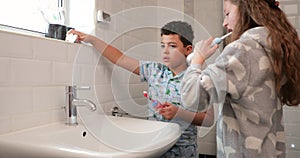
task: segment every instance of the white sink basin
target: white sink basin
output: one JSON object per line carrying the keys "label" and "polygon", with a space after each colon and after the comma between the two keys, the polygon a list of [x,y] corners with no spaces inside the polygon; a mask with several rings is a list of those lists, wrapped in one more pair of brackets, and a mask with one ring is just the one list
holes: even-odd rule
{"label": "white sink basin", "polygon": [[[95,115],[85,119],[85,123],[89,124],[88,129],[80,122],[78,126],[68,126],[62,123],[49,124],[49,125],[37,127],[8,134],[0,135],[0,157],[21,158],[19,157],[25,158],[64,157],[64,158],[71,157],[85,158],[88,157],[106,157],[158,157],[175,144],[181,133],[180,127],[176,124],[130,118],[117,117],[100,115]],[[90,125],[89,121],[93,121],[93,125]]]}

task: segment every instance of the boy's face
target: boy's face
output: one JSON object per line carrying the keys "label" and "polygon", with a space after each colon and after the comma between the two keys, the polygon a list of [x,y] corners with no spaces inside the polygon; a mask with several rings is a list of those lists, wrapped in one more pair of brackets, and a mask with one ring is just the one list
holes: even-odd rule
{"label": "boy's face", "polygon": [[173,70],[179,67],[186,66],[186,56],[191,53],[192,49],[192,47],[191,45],[184,47],[184,46],[180,39],[180,36],[176,34],[171,34],[169,35],[162,35],[161,40],[161,45],[162,51],[161,49],[162,62],[172,70]]}

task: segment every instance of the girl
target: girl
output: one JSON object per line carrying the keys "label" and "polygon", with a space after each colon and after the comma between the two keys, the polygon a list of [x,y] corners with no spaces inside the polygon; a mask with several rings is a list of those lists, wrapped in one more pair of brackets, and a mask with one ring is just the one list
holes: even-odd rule
{"label": "girl", "polygon": [[225,17],[223,25],[229,32],[232,32],[229,43],[224,49],[220,56],[216,59],[215,63],[202,70],[201,66],[204,62],[216,49],[216,47],[210,48],[213,38],[198,42],[195,47],[195,55],[191,62],[192,64],[188,69],[182,81],[181,93],[184,106],[188,107],[192,110],[197,111],[205,111],[208,105],[214,105],[221,103],[223,107],[217,119],[217,137],[218,157],[242,157],[246,158],[261,157],[285,157],[285,143],[282,110],[282,105],[297,106],[300,101],[300,42],[296,31],[288,21],[286,16],[278,6],[278,2],[274,0],[224,0],[224,9]]}

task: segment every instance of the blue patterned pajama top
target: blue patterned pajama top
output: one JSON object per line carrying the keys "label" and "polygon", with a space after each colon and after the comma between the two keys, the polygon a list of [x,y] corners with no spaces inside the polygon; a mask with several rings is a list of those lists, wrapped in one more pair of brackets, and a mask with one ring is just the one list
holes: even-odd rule
{"label": "blue patterned pajama top", "polygon": [[[140,61],[140,75],[141,81],[145,81],[148,82],[148,97],[152,99],[152,100],[156,100],[162,102],[166,101],[171,103],[176,106],[185,109],[182,105],[180,91],[180,84],[182,79],[185,72],[184,71],[174,77],[173,73],[169,69],[169,68],[161,63],[150,61]],[[180,153],[185,155],[177,155],[177,157],[195,157],[197,146],[197,130],[196,126],[192,125],[188,122],[186,122],[180,119],[176,118],[169,120],[164,119],[162,115],[158,114],[154,108],[150,102],[148,105],[149,119],[159,120],[157,121],[171,122],[179,124],[182,130],[182,134],[174,147],[169,150],[173,150],[173,153]],[[187,151],[182,151],[183,148],[187,148]],[[192,146],[194,150],[188,150]],[[175,150],[181,150],[180,152]]]}

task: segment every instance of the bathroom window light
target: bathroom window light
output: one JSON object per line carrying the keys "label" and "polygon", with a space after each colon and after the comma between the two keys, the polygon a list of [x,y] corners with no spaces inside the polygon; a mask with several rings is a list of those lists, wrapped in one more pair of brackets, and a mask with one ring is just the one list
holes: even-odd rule
{"label": "bathroom window light", "polygon": [[[2,29],[20,33],[31,34],[29,35],[45,36],[48,30],[48,23],[54,23],[63,24],[81,31],[93,34],[95,27],[95,0],[0,0],[0,16],[0,29]],[[63,18],[59,19],[60,15],[64,15]],[[61,13],[59,11],[63,11],[63,14],[59,14]]]}
{"label": "bathroom window light", "polygon": [[59,5],[63,5],[63,0],[0,0],[1,5],[0,6],[0,20],[0,28],[19,32],[20,31],[30,32],[34,33],[45,34],[47,30],[49,22],[57,23],[59,15]]}

